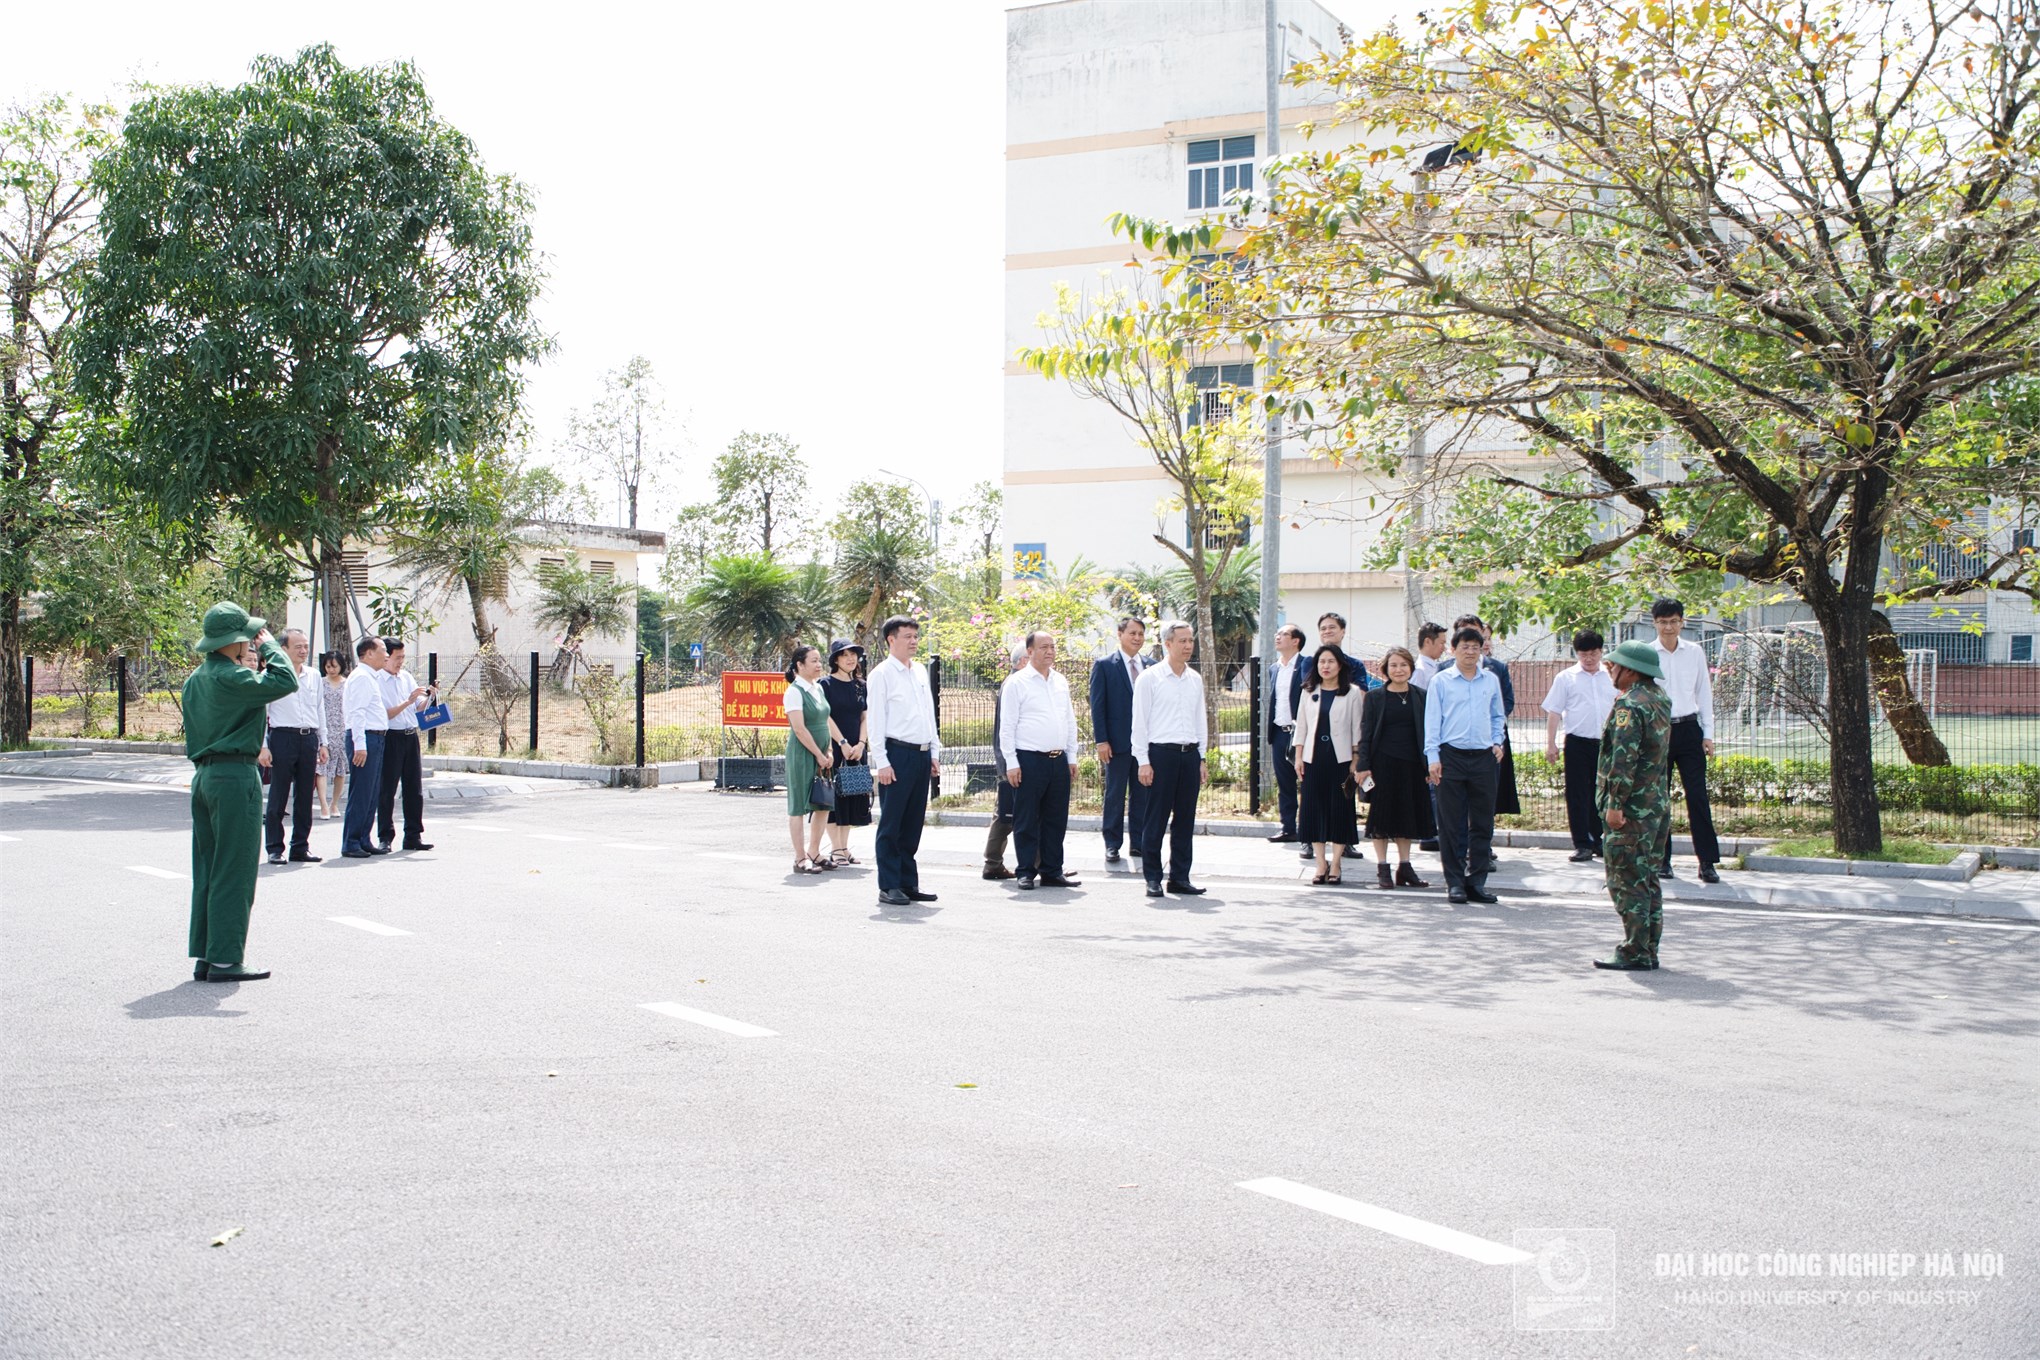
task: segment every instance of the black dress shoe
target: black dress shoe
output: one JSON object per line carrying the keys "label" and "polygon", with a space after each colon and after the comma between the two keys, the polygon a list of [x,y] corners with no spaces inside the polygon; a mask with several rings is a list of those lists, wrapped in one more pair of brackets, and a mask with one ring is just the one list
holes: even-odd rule
{"label": "black dress shoe", "polygon": [[1468,900],[1466,889],[1455,887],[1448,890],[1448,901],[1455,904],[1466,904]]}
{"label": "black dress shoe", "polygon": [[1058,888],[1072,888],[1081,886],[1080,880],[1073,876],[1060,875],[1044,875],[1039,880],[1042,886]]}
{"label": "black dress shoe", "polygon": [[1161,898],[1165,895],[1161,883],[1153,881],[1146,882],[1145,893],[1148,898]]}
{"label": "black dress shoe", "polygon": [[1105,856],[1105,862],[1109,864],[1122,862],[1122,857],[1120,852],[1115,849],[1107,849]]}
{"label": "black dress shoe", "polygon": [[1488,861],[1486,867],[1485,872],[1491,874],[1499,871],[1500,867],[1498,859],[1491,856]]}
{"label": "black dress shoe", "polygon": [[879,900],[882,904],[894,906],[905,906],[910,904],[910,900],[907,894],[900,890],[894,889],[892,890],[884,890],[879,893]]}
{"label": "black dress shoe", "polygon": [[266,979],[272,975],[266,970],[250,970],[244,965],[229,968],[216,965],[208,965],[205,981],[214,983],[248,981]]}
{"label": "black dress shoe", "polygon": [[1172,881],[1166,884],[1167,891],[1181,895],[1204,895],[1207,890],[1201,887],[1195,886],[1186,881]]}
{"label": "black dress shoe", "polygon": [[279,851],[272,851],[268,853],[267,862],[272,865],[283,865],[286,861],[283,852]]}
{"label": "black dress shoe", "polygon": [[202,982],[207,979],[209,965],[205,960],[201,959],[195,961],[192,980]]}
{"label": "black dress shoe", "polygon": [[1018,876],[1016,887],[1023,891],[1032,891],[1036,889],[1038,883],[1034,874],[1024,873]]}
{"label": "black dress shoe", "polygon": [[1016,875],[1002,865],[987,865],[983,870],[981,876],[985,881],[1001,881],[1011,879]]}
{"label": "black dress shoe", "polygon": [[420,841],[404,842],[402,849],[409,851],[428,851],[433,848],[433,844]]}
{"label": "black dress shoe", "polygon": [[1675,879],[1675,877],[1672,867],[1666,866],[1658,869],[1658,879],[1667,881]]}
{"label": "black dress shoe", "polygon": [[916,890],[910,890],[905,894],[911,902],[933,902],[938,900],[938,894]]}
{"label": "black dress shoe", "polygon": [[342,851],[342,857],[347,858],[363,859],[371,857],[371,852],[366,850],[350,849]]}
{"label": "black dress shoe", "polygon": [[1720,883],[1720,877],[1713,864],[1704,864],[1700,867],[1698,876],[1700,881],[1705,883],[1716,884]]}
{"label": "black dress shoe", "polygon": [[388,855],[392,853],[391,847],[387,845],[372,845],[367,848],[367,853],[372,856],[379,856]]}
{"label": "black dress shoe", "polygon": [[1139,847],[1129,847],[1127,851],[1128,855],[1133,858],[1142,858],[1143,852]]}
{"label": "black dress shoe", "polygon": [[1481,887],[1469,884],[1465,890],[1465,894],[1468,900],[1482,904],[1496,904],[1499,900],[1497,896]]}
{"label": "black dress shoe", "polygon": [[1315,857],[1315,852],[1310,843],[1306,842],[1302,844],[1299,853],[1299,858],[1303,860],[1313,860]]}
{"label": "black dress shoe", "polygon": [[1440,853],[1440,842],[1435,838],[1419,841],[1419,850],[1428,853]]}
{"label": "black dress shoe", "polygon": [[289,856],[290,862],[305,863],[314,863],[323,862],[323,857],[306,852],[301,854],[295,853]]}
{"label": "black dress shoe", "polygon": [[1295,843],[1298,838],[1293,832],[1285,832],[1269,836],[1268,841],[1272,843]]}
{"label": "black dress shoe", "polygon": [[1569,857],[1569,862],[1576,863],[1591,863],[1595,857],[1594,852],[1590,849],[1580,849],[1573,852]]}
{"label": "black dress shoe", "polygon": [[1652,965],[1641,963],[1624,961],[1618,958],[1606,960],[1595,959],[1592,965],[1597,969],[1617,971],[1647,971]]}

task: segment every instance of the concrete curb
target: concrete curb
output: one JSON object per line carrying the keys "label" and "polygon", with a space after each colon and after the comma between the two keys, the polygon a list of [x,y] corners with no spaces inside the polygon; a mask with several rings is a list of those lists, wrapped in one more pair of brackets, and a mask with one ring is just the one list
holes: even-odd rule
{"label": "concrete curb", "polygon": [[[430,754],[420,757],[426,771],[440,770],[519,777],[589,781],[605,787],[649,787],[712,778],[716,762],[712,759],[647,764],[641,784],[636,767]],[[44,739],[63,749],[7,753],[0,758],[41,757],[97,753],[122,754],[185,755],[183,743],[127,741],[112,739],[58,737]]]}
{"label": "concrete curb", "polygon": [[1817,875],[1862,877],[1927,881],[1968,881],[1974,878],[1985,862],[1982,853],[1974,850],[1964,851],[1946,865],[1917,864],[1831,858],[1784,856],[1760,850],[1745,857],[1746,868],[1758,871]]}

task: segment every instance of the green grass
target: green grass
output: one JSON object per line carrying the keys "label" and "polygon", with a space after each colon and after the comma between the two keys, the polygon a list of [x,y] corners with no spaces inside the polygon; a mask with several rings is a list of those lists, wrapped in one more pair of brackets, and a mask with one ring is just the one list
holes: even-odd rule
{"label": "green grass", "polygon": [[1890,863],[1941,865],[1949,864],[1959,852],[1953,848],[1915,840],[1887,839],[1881,851],[1869,855],[1843,856],[1836,851],[1833,836],[1776,841],[1769,848],[1769,854],[1797,857],[1862,859]]}

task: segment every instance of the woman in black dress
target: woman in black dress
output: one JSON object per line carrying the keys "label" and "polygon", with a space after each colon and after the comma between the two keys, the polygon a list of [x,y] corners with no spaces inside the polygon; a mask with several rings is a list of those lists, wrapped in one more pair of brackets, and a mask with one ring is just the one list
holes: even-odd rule
{"label": "woman in black dress", "polygon": [[[1413,656],[1403,647],[1391,647],[1381,662],[1388,684],[1367,694],[1362,709],[1360,745],[1356,758],[1356,781],[1364,787],[1372,777],[1365,833],[1376,845],[1378,887],[1429,887],[1427,882],[1417,877],[1410,861],[1411,840],[1425,840],[1436,834],[1422,746],[1426,693],[1409,682],[1416,666]],[[1387,858],[1387,841],[1396,842],[1399,863],[1392,877]]]}
{"label": "woman in black dress", "polygon": [[1346,847],[1357,839],[1352,773],[1362,705],[1359,686],[1350,678],[1346,658],[1336,645],[1320,646],[1306,675],[1298,705],[1294,760],[1299,778],[1301,801],[1298,823],[1300,838],[1312,846],[1317,868],[1313,884],[1339,884],[1342,880],[1342,863]]}
{"label": "woman in black dress", "polygon": [[[835,767],[839,772],[847,766],[862,766],[868,762],[866,684],[856,674],[864,659],[864,648],[841,638],[830,644],[829,673],[819,682],[830,707],[830,729]],[[848,848],[850,828],[871,824],[870,794],[848,795],[839,791],[835,807],[829,812],[829,831],[833,844],[832,862],[839,865],[860,863]]]}

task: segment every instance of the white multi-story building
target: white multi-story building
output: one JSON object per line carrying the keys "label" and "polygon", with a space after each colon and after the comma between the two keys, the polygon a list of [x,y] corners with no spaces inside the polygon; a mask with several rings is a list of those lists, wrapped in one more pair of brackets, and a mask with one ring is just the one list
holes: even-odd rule
{"label": "white multi-story building", "polygon": [[[1096,293],[1125,285],[1125,264],[1141,253],[1106,225],[1115,210],[1180,221],[1199,217],[1235,188],[1251,188],[1267,159],[1264,0],[1061,0],[1008,11],[1006,341],[1004,472],[1006,526],[1017,561],[1065,565],[1081,556],[1104,568],[1174,566],[1156,533],[1187,541],[1183,514],[1158,511],[1171,489],[1121,416],[1021,367],[1012,354],[1044,339],[1037,319],[1054,305],[1058,283]],[[1312,458],[1293,440],[1285,448],[1280,552],[1282,613],[1312,634],[1318,614],[1333,609],[1348,617],[1355,640],[1371,651],[1410,639],[1404,572],[1366,567],[1388,501],[1378,480]],[[1342,46],[1338,20],[1311,0],[1277,0],[1278,31],[1287,63]],[[1255,369],[1247,351],[1214,350],[1196,358],[1200,382],[1252,385]],[[1281,149],[1303,146],[1297,124],[1329,112],[1285,84]],[[1444,622],[1471,603],[1471,594],[1440,599],[1434,592],[1420,609]],[[1272,530],[1256,523],[1255,542]]]}

